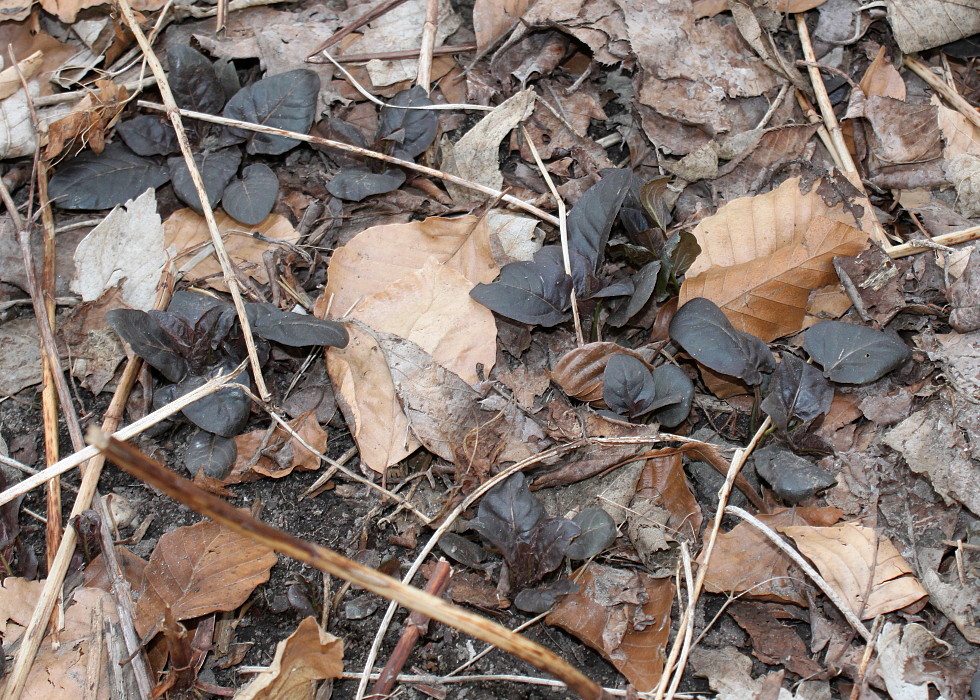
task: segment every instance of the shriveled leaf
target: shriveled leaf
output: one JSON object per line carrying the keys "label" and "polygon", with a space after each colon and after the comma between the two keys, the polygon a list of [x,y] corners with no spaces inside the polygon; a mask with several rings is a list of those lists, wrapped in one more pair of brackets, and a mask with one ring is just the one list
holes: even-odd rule
{"label": "shriveled leaf", "polygon": [[266,218],[272,210],[278,193],[279,183],[274,171],[264,163],[255,163],[244,168],[241,179],[235,179],[225,188],[221,198],[224,210],[233,218],[247,225],[256,225]]}
{"label": "shriveled leaf", "polygon": [[588,263],[592,271],[596,270],[602,260],[611,229],[632,183],[632,173],[625,169],[610,169],[604,171],[602,179],[586,191],[567,215],[568,242],[569,250],[581,254]]}
{"label": "shriveled leaf", "polygon": [[570,542],[580,531],[579,525],[565,518],[556,517],[539,520],[531,530],[518,536],[513,558],[508,561],[513,582],[520,587],[535,583],[559,566],[564,558]]}
{"label": "shriveled leaf", "polygon": [[438,120],[434,110],[414,109],[402,109],[398,107],[414,107],[429,106],[433,104],[423,87],[415,86],[397,93],[380,112],[378,123],[377,135],[378,141],[389,141],[396,144],[395,155],[405,159],[411,159],[422,153],[432,144],[438,130]]}
{"label": "shriveled leaf", "polygon": [[653,416],[663,427],[672,428],[678,425],[686,419],[690,412],[695,388],[692,380],[679,368],[672,364],[665,364],[655,369],[652,374],[655,388],[655,403]]}
{"label": "shriveled leaf", "polygon": [[141,638],[151,638],[163,621],[165,611],[168,607],[176,621],[190,619],[218,611],[233,610],[243,603],[258,585],[268,580],[271,568],[278,559],[272,549],[208,520],[192,526],[179,528],[161,536],[145,570],[145,584],[136,606],[134,623]]}
{"label": "shriveled leaf", "polygon": [[167,55],[169,66],[167,78],[178,106],[185,109],[212,114],[218,114],[225,103],[226,95],[210,60],[189,45],[175,45],[168,48]]}
{"label": "shriveled leaf", "polygon": [[672,215],[666,201],[667,186],[672,178],[668,176],[662,176],[653,179],[641,186],[639,192],[640,201],[651,219],[661,231],[666,231],[672,220]]}
{"label": "shriveled leaf", "polygon": [[176,136],[172,126],[168,120],[148,115],[138,115],[133,118],[118,124],[116,130],[123,141],[132,151],[141,156],[169,155],[178,151],[179,147]]}
{"label": "shriveled leaf", "polygon": [[849,384],[865,384],[875,381],[905,363],[911,356],[911,351],[898,337],[867,327],[835,321],[822,321],[807,329],[804,340],[804,347],[809,354],[823,369],[824,375],[832,381]]}
{"label": "shriveled leaf", "polygon": [[613,544],[617,534],[615,523],[612,518],[602,507],[590,507],[580,511],[572,520],[579,526],[580,531],[568,548],[566,553],[569,558],[575,560],[585,560],[597,555]]}
{"label": "shriveled leaf", "polygon": [[774,372],[769,387],[769,391],[760,406],[770,417],[777,428],[785,432],[793,420],[807,423],[828,412],[834,395],[834,390],[817,368],[804,362],[790,353],[783,353],[782,360]]}
{"label": "shriveled leaf", "polygon": [[[250,409],[250,398],[240,389],[234,387],[234,383],[246,384],[247,380],[240,377],[229,387],[223,388],[188,405],[182,410],[183,416],[202,429],[226,437],[233,437],[241,433],[247,422]],[[193,375],[178,383],[177,394],[178,398],[203,385],[209,377]]]}
{"label": "shriveled leaf", "polygon": [[397,168],[390,168],[380,172],[376,172],[364,166],[355,165],[346,167],[336,174],[327,184],[328,191],[333,195],[341,199],[352,201],[361,201],[369,196],[390,192],[399,188],[404,182],[406,178],[404,171]]}
{"label": "shriveled leaf", "polygon": [[200,429],[189,440],[184,456],[184,465],[193,477],[201,471],[208,477],[220,481],[226,476],[237,458],[237,450],[235,441]]}
{"label": "shriveled leaf", "polygon": [[55,205],[63,209],[105,209],[124,204],[128,200],[136,198],[148,188],[155,188],[166,183],[170,178],[168,170],[157,162],[137,155],[120,143],[108,144],[100,155],[88,150],[61,165],[51,179],[49,185],[49,196]]}
{"label": "shriveled leaf", "polygon": [[696,298],[689,301],[677,310],[671,321],[669,329],[670,337],[699,363],[719,373],[743,379],[747,384],[754,385],[761,383],[763,374],[775,370],[775,362],[766,344],[758,338],[735,329],[715,303],[707,299]]}
{"label": "shriveled leaf", "polygon": [[656,390],[653,377],[650,371],[642,361],[625,354],[617,354],[609,358],[603,376],[603,400],[610,409],[619,414],[632,419],[642,416],[651,411],[656,398]]}
{"label": "shriveled leaf", "polygon": [[486,493],[480,501],[477,517],[469,522],[469,526],[501,552],[508,561],[515,559],[518,540],[532,531],[537,523],[545,518],[544,507],[528,488],[523,473],[517,472]]}
{"label": "shriveled leaf", "polygon": [[[236,148],[229,148],[214,152],[194,154],[194,160],[203,181],[208,200],[212,208],[217,206],[227,185],[236,174],[242,158],[241,152]],[[202,205],[185,160],[180,156],[167,159],[173,185],[177,197],[199,214],[203,211]]]}
{"label": "shriveled leaf", "polygon": [[248,303],[245,309],[253,331],[262,338],[291,347],[328,346],[344,348],[350,339],[343,324],[332,321],[319,319],[308,315],[283,311],[273,304],[267,303]]}
{"label": "shriveled leaf", "polygon": [[[224,109],[223,116],[282,129],[304,133],[309,131],[316,113],[317,98],[320,90],[320,78],[313,70],[297,69],[288,72],[266,77],[241,90],[230,99]],[[298,145],[298,141],[286,137],[232,128],[230,132],[245,141],[247,153],[254,154],[279,155]]]}
{"label": "shriveled leaf", "polygon": [[572,281],[562,267],[549,261],[541,260],[537,254],[533,262],[522,261],[508,264],[501,268],[499,279],[489,284],[479,283],[469,294],[480,303],[501,315],[528,324],[550,327],[567,320],[570,316],[569,310]]}
{"label": "shriveled leaf", "polygon": [[632,350],[611,342],[595,342],[572,349],[560,358],[551,371],[551,377],[562,389],[570,397],[589,402],[601,401],[603,397],[603,375],[610,358],[618,354],[628,355],[642,361],[642,356]]}
{"label": "shriveled leaf", "polygon": [[903,608],[925,597],[927,592],[914,576],[914,572],[890,540],[879,535],[874,529],[850,523],[832,527],[792,526],[782,527],[778,530],[792,538],[801,552],[815,564],[818,570],[835,590],[839,592],[855,614],[865,620]]}
{"label": "shriveled leaf", "polygon": [[105,313],[105,319],[124,341],[132,347],[134,352],[159,371],[170,381],[177,382],[184,378],[187,371],[187,363],[175,349],[173,341],[154,318],[145,312],[131,309],[113,309]]}
{"label": "shriveled leaf", "polygon": [[226,485],[253,481],[264,477],[277,479],[287,476],[295,471],[311,471],[319,469],[321,465],[320,455],[326,450],[328,434],[318,423],[315,410],[310,410],[289,421],[290,432],[280,425],[271,434],[267,428],[262,428],[237,436],[234,440],[239,457],[230,473],[220,479]]}

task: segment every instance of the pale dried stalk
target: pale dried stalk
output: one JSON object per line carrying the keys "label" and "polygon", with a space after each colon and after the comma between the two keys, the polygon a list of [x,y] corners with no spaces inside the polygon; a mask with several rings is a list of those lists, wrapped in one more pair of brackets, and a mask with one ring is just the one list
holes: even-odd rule
{"label": "pale dried stalk", "polygon": [[416,83],[428,94],[430,90],[432,61],[438,22],[439,0],[428,0],[426,8],[426,15],[421,38],[419,62]]}
{"label": "pale dried stalk", "polygon": [[802,92],[795,90],[797,101],[804,113],[810,123],[817,125],[817,134],[821,141],[833,160],[836,166],[843,172],[844,168],[836,149],[826,128],[823,124],[821,118],[815,111],[813,106]]}
{"label": "pale dried stalk", "polygon": [[[980,225],[940,235],[930,239],[929,243],[936,245],[949,246],[980,239]],[[895,259],[934,249],[932,245],[927,245],[922,241],[913,240],[902,244],[886,247],[885,251],[891,258]]]}
{"label": "pale dried stalk", "polygon": [[793,548],[787,543],[774,531],[762,522],[742,509],[735,506],[726,506],[725,512],[738,517],[758,530],[765,536],[807,574],[842,614],[855,631],[867,642],[871,640],[871,633],[834,588]]}
{"label": "pale dried stalk", "polygon": [[807,67],[823,120],[843,168],[844,175],[863,195],[869,208],[872,229],[869,233],[873,240],[883,247],[888,247],[890,242],[873,212],[873,207],[868,197],[856,166],[844,140],[842,132],[819,69],[816,65],[816,59],[805,18],[804,13],[796,13],[797,27],[805,59],[809,63]]}
{"label": "pale dried stalk", "polygon": [[[494,199],[499,199],[527,212],[550,224],[559,226],[558,218],[529,203],[495,189],[459,177],[440,170],[434,169],[368,149],[311,135],[223,117],[188,110],[178,109],[180,115],[206,122],[235,127],[256,132],[277,135],[344,151],[389,163],[450,182],[465,188],[480,192]],[[140,100],[137,105],[146,108],[161,111],[168,110],[164,105]]]}
{"label": "pale dried stalk", "polygon": [[[694,603],[696,603],[694,592],[694,584],[690,554],[686,542],[681,541],[681,550],[682,564],[689,602],[685,612],[687,619],[693,619],[695,614]],[[682,653],[685,659],[689,653],[692,646],[693,634],[693,625],[684,625],[678,629],[684,629]],[[665,700],[674,700],[677,696],[676,692],[681,679],[681,674],[674,674]]]}
{"label": "pale dried stalk", "polygon": [[980,128],[980,112],[955,90],[930,70],[928,66],[911,57],[906,57],[903,64],[912,71],[937,92],[959,112],[971,122],[975,127]]}
{"label": "pale dried stalk", "polygon": [[[200,387],[173,401],[126,427],[113,433],[113,437],[123,440],[127,440],[138,435],[150,427],[177,413],[190,404],[221,389],[244,370],[244,363],[231,373],[213,378]],[[88,446],[51,466],[17,483],[0,493],[0,505],[3,505],[45,483],[49,480],[76,467],[99,454],[96,448]]]}
{"label": "pale dried stalk", "polygon": [[[557,205],[558,211],[560,239],[565,273],[572,278],[567,231],[567,216],[565,204],[539,154],[527,130],[522,126],[521,131],[536,163]],[[570,292],[571,307],[577,343],[580,348],[584,345],[584,338],[577,306],[577,296],[573,285]]]}
{"label": "pale dried stalk", "polygon": [[165,111],[174,128],[180,149],[201,204],[203,215],[209,231],[216,256],[221,266],[224,280],[230,291],[242,330],[253,375],[259,395],[265,402],[272,398],[263,377],[254,339],[245,310],[237,277],[225,247],[198,168],[183,125],[180,112],[172,93],[165,72],[148,40],[139,25],[127,0],[116,0],[124,20],[136,39],[153,74],[157,80],[157,86],[165,106]]}

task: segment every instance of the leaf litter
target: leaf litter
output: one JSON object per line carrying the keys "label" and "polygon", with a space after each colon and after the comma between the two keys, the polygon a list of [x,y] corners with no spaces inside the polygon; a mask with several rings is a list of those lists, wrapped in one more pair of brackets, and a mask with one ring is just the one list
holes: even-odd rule
{"label": "leaf litter", "polygon": [[[22,76],[0,75],[0,153],[12,163],[4,185],[84,238],[58,236],[59,259],[36,248],[56,277],[56,304],[83,302],[56,323],[62,353],[88,404],[121,384],[124,351],[149,363],[126,411],[132,421],[250,360],[235,382],[146,430],[140,446],[206,488],[379,567],[415,556],[418,542],[476,488],[485,490],[438,543],[454,562],[452,599],[517,616],[538,613],[570,634],[559,645],[576,666],[619,692],[716,692],[719,697],[844,697],[852,693],[965,698],[977,666],[977,435],[976,238],[978,143],[975,19],[967,9],[893,4],[879,33],[867,34],[873,10],[854,13],[835,0],[775,3],[798,24],[764,7],[689,1],[652,6],[627,0],[462,3],[406,1],[358,24],[375,3],[232,8],[222,34],[195,4],[175,10],[156,40],[178,106],[231,121],[184,117],[192,166],[132,60],[132,37],[95,2],[14,3],[3,23]],[[317,681],[322,695],[349,696],[374,634],[384,636],[376,601],[314,579],[308,569],[173,507],[114,472],[105,486],[167,521],[84,519],[73,567],[116,592],[92,534],[112,527],[136,603],[117,617],[115,597],[77,588],[59,655],[43,649],[26,680],[101,698],[110,675],[83,657],[135,621],[157,694],[185,692],[250,697],[306,697]],[[0,407],[6,455],[39,466],[34,386],[43,379],[38,331],[24,302],[32,289],[9,221],[1,264],[6,399]],[[5,644],[27,624],[41,590],[27,587],[44,537],[13,500],[3,516]],[[411,663],[430,674],[407,681],[412,692],[446,694],[452,667],[474,656],[458,639],[432,631]],[[500,694],[526,692],[494,678],[527,672],[496,654],[473,662]],[[720,518],[727,502],[749,506],[783,549],[749,523]],[[29,162],[36,144],[50,183],[36,188]],[[730,497],[714,494],[726,472],[743,464]],[[174,302],[153,311],[157,290],[174,284]],[[793,60],[813,46],[820,71]],[[665,665],[672,646],[690,641],[674,668]],[[24,13],[34,13],[31,42],[23,40]],[[97,691],[70,684],[104,674]],[[815,568],[810,575],[785,553],[789,548]],[[132,5],[155,20],[158,3]],[[849,629],[853,615],[877,626]],[[515,200],[533,219],[506,209]]]}

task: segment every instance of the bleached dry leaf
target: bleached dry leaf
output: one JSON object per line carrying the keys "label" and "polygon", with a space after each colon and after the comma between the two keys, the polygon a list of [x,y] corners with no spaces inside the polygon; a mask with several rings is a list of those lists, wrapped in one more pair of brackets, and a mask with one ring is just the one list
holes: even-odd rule
{"label": "bleached dry leaf", "polygon": [[94,88],[80,101],[73,107],[70,113],[48,125],[47,131],[48,137],[44,156],[49,160],[53,160],[66,151],[75,152],[88,145],[95,153],[101,153],[105,146],[106,130],[113,125],[126,104],[128,93],[123,87],[110,80],[100,79],[95,81]]}
{"label": "bleached dry leaf", "polygon": [[896,67],[887,59],[885,46],[880,48],[874,59],[865,72],[860,82],[860,86],[867,97],[875,95],[888,97],[898,100],[905,101],[907,93],[905,83]]}
{"label": "bleached dry leaf", "polygon": [[[10,66],[0,71],[0,100],[5,99],[21,89],[23,85],[23,80],[31,80],[40,69],[43,59],[43,52],[37,50],[29,56],[20,60],[16,66]],[[3,19],[10,19],[5,14]]]}
{"label": "bleached dry leaf", "polygon": [[955,156],[947,165],[946,172],[949,181],[955,186],[957,195],[956,202],[957,209],[965,216],[972,217],[980,215],[980,156],[966,153]]}
{"label": "bleached dry leaf", "polygon": [[8,645],[19,639],[30,620],[44,585],[44,581],[29,581],[21,577],[7,576],[0,584],[0,625],[3,625],[3,635],[4,643]]}
{"label": "bleached dry leaf", "polygon": [[879,536],[873,528],[848,523],[834,527],[786,526],[777,529],[792,538],[803,554],[814,563],[820,573],[861,619],[872,619],[879,615],[906,607],[922,599],[928,594],[914,576],[912,570],[889,539]]}
{"label": "bleached dry leaf", "polygon": [[863,115],[871,125],[871,145],[874,155],[885,164],[918,163],[938,158],[941,153],[940,133],[936,108],[928,104],[912,104],[886,96],[872,95],[867,98],[863,108]]}
{"label": "bleached dry leaf", "polygon": [[886,4],[888,8],[887,17],[892,28],[895,39],[904,54],[912,53],[949,43],[980,32],[980,9],[973,4],[955,0],[887,0]]}
{"label": "bleached dry leaf", "polygon": [[[443,143],[443,167],[449,172],[471,181],[499,190],[503,183],[498,155],[500,141],[531,113],[535,99],[534,91],[529,89],[518,93],[506,100],[483,118],[454,144]],[[469,189],[447,182],[446,187],[456,202],[472,201],[476,198],[486,198],[486,196]]]}
{"label": "bleached dry leaf", "polygon": [[510,262],[533,260],[533,254],[542,247],[544,237],[538,229],[536,220],[529,217],[515,215],[501,210],[494,209],[486,213],[487,226],[490,232],[490,245],[494,260],[499,268]]}
{"label": "bleached dry leaf", "polygon": [[179,528],[163,535],[159,540],[145,570],[145,584],[136,606],[134,623],[142,639],[154,635],[164,618],[165,609],[169,608],[177,621],[198,617],[212,612],[232,610],[242,604],[258,585],[268,580],[270,570],[278,558],[272,549],[210,521],[204,521],[192,526]]}
{"label": "bleached dry leaf", "polygon": [[[71,282],[71,289],[87,302],[96,300],[109,288],[119,285],[121,298],[129,307],[145,311],[152,308],[160,276],[169,259],[164,243],[164,228],[157,210],[155,190],[149,189],[139,197],[113,209],[100,224],[81,240],[75,250],[75,275]],[[139,255],[132,255],[134,250],[140,251]]]}
{"label": "bleached dry leaf", "polygon": [[343,670],[343,641],[321,629],[314,618],[306,617],[288,638],[277,645],[274,659],[267,672],[259,674],[236,693],[235,700],[308,700],[311,693],[311,681],[339,678]]}
{"label": "bleached dry leaf", "polygon": [[[271,214],[255,226],[245,226],[221,211],[215,211],[215,218],[229,256],[245,274],[262,284],[268,284],[267,271],[261,255],[275,244],[253,237],[253,233],[288,243],[296,243],[300,236],[286,218],[278,214]],[[183,269],[191,260],[199,260],[185,272],[192,277],[208,278],[204,283],[213,289],[227,291],[222,275],[220,264],[212,252],[200,260],[197,254],[206,246],[210,246],[211,238],[204,218],[188,208],[175,211],[164,223],[165,244],[169,249],[172,245],[176,253],[175,263],[178,269]]]}
{"label": "bleached dry leaf", "polygon": [[629,56],[629,45],[627,41],[623,13],[614,0],[592,0],[588,2],[581,0],[537,0],[524,15],[524,27],[546,26],[561,29],[589,47],[595,60],[604,65],[615,63]]}
{"label": "bleached dry leaf", "polygon": [[475,0],[473,7],[473,23],[477,46],[479,51],[486,51],[498,38],[511,29],[524,14],[534,0]]}
{"label": "bleached dry leaf", "polygon": [[878,658],[878,672],[892,700],[928,700],[933,697],[932,686],[938,691],[940,698],[959,698],[967,696],[967,686],[973,671],[954,653],[951,645],[937,637],[923,625],[914,623],[904,625],[886,622],[877,638]]}
{"label": "bleached dry leaf", "polygon": [[[808,227],[796,241],[741,264],[713,267],[698,275],[686,277],[680,293],[680,305],[695,297],[704,297],[716,303],[736,328],[769,341],[794,333],[802,329],[811,292],[835,281],[834,256],[854,256],[869,245],[866,234],[851,226],[815,215]],[[739,236],[741,245],[747,248],[754,247],[756,235],[766,233],[756,229]]]}
{"label": "bleached dry leaf", "polygon": [[712,690],[716,691],[718,700],[744,700],[748,698],[758,698],[765,682],[764,678],[754,679],[751,674],[753,660],[739,652],[733,647],[714,649],[698,646],[692,650],[690,660],[696,676],[706,678]]}
{"label": "bleached dry leaf", "polygon": [[945,106],[941,101],[938,96],[934,95],[931,100],[931,104],[937,108],[937,118],[944,142],[943,155],[948,161],[961,154],[980,155],[980,129],[958,111]]}
{"label": "bleached dry leaf", "polygon": [[15,394],[25,388],[39,383],[42,379],[41,366],[41,352],[40,339],[35,320],[31,316],[12,320],[0,326],[0,392],[7,396]]}

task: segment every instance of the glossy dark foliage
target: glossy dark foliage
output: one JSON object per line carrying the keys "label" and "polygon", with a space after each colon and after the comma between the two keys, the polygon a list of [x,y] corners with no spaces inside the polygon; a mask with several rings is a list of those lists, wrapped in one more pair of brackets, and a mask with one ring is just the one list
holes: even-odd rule
{"label": "glossy dark foliage", "polygon": [[501,553],[508,565],[512,584],[519,588],[532,584],[559,566],[572,539],[579,534],[579,526],[567,519],[546,517],[543,506],[529,490],[523,475],[516,473],[487,493],[480,502],[477,517],[470,521],[470,526]]}
{"label": "glossy dark foliage", "polygon": [[[297,69],[288,72],[266,77],[242,89],[231,98],[225,106],[223,116],[282,129],[304,133],[309,131],[316,113],[320,82],[319,76],[309,69]],[[232,134],[245,142],[247,152],[251,154],[279,155],[298,145],[299,141],[281,136],[230,128]]]}
{"label": "glossy dark foliage", "polygon": [[671,180],[671,176],[662,176],[651,180],[639,187],[639,199],[651,221],[661,232],[666,232],[672,220],[672,215],[666,200],[667,186]]}
{"label": "glossy dark foliage", "polygon": [[602,172],[602,179],[586,191],[567,215],[568,246],[570,252],[580,254],[589,272],[595,273],[604,258],[605,250],[611,230],[632,182],[632,173],[625,169],[607,169]]}
{"label": "glossy dark foliage", "polygon": [[271,213],[278,193],[279,184],[275,172],[262,162],[245,166],[241,178],[232,180],[224,190],[221,198],[223,208],[228,215],[246,225],[257,225]]}
{"label": "glossy dark foliage", "polygon": [[219,480],[225,479],[237,459],[237,448],[235,440],[202,430],[197,430],[188,441],[184,456],[184,464],[191,475],[195,476],[202,471],[205,476]]}
{"label": "glossy dark foliage", "polygon": [[779,432],[788,437],[791,430],[804,429],[829,411],[834,394],[833,387],[817,368],[788,353],[783,353],[780,362],[772,376],[767,393],[761,404],[762,410],[769,416]]}
{"label": "glossy dark foliage", "polygon": [[[188,405],[182,411],[183,416],[203,430],[228,438],[241,434],[247,424],[250,410],[250,398],[242,389],[235,387],[235,383],[252,390],[248,375],[239,375],[231,384]],[[177,384],[176,398],[178,398],[200,387],[210,379],[234,369],[229,366],[217,366],[202,375],[190,375]]]}
{"label": "glossy dark foliage", "polygon": [[554,606],[560,597],[578,591],[579,587],[566,578],[546,585],[522,590],[514,597],[513,604],[518,609],[531,614],[538,614],[547,612]]}
{"label": "glossy dark foliage", "polygon": [[804,339],[804,348],[817,364],[821,365],[825,376],[835,382],[849,384],[865,384],[875,381],[905,363],[911,356],[911,351],[898,336],[867,327],[835,321],[821,321],[807,330]]}
{"label": "glossy dark foliage", "polygon": [[633,291],[615,309],[606,320],[608,324],[617,328],[624,325],[646,308],[652,297],[657,286],[662,263],[659,259],[646,264],[632,276]]}
{"label": "glossy dark foliage", "polygon": [[753,386],[761,383],[764,375],[775,370],[775,362],[765,342],[758,338],[735,329],[718,306],[709,300],[702,298],[695,298],[684,304],[675,314],[670,324],[669,331],[670,338],[678,344],[699,363],[719,373],[738,378]]}
{"label": "glossy dark foliage", "polygon": [[654,418],[666,427],[674,427],[686,419],[690,412],[694,391],[693,382],[683,371],[672,365],[662,365],[651,372],[643,362],[630,355],[612,355],[607,364],[603,377],[603,399],[607,406],[617,415],[633,421],[652,413]]}
{"label": "glossy dark foliage", "polygon": [[71,210],[84,209],[105,209],[120,205],[139,196],[147,189],[153,189],[166,183],[170,178],[167,168],[155,160],[139,156],[120,143],[107,144],[101,155],[87,150],[61,165],[52,177],[49,184],[49,196],[58,208]]}
{"label": "glossy dark foliage", "polygon": [[225,103],[227,96],[210,60],[198,51],[187,45],[173,45],[167,52],[169,68],[167,78],[175,99],[180,108],[212,114],[218,114]]}
{"label": "glossy dark foliage", "polygon": [[471,297],[496,313],[519,322],[550,327],[568,319],[572,281],[553,254],[553,247],[547,247],[536,253],[534,261],[523,261],[506,264],[501,270],[499,278],[493,283],[476,285],[470,292]]}
{"label": "glossy dark foliage", "polygon": [[150,115],[138,115],[133,118],[118,124],[116,130],[126,145],[137,155],[149,157],[170,155],[179,151],[179,146],[175,131],[168,120]]}
{"label": "glossy dark foliage", "polygon": [[[227,148],[219,151],[195,154],[194,159],[201,176],[209,202],[213,209],[220,202],[223,192],[237,172],[243,156],[238,148]],[[177,156],[168,159],[173,187],[178,198],[198,213],[203,213],[203,208],[186,163],[183,157]]]}
{"label": "glossy dark foliage", "polygon": [[438,118],[433,110],[401,109],[397,107],[410,107],[429,106],[433,104],[423,88],[416,86],[397,93],[380,112],[377,130],[377,141],[393,143],[394,148],[391,154],[402,159],[412,159],[424,152],[432,143],[438,131]]}
{"label": "glossy dark foliage", "polygon": [[670,235],[666,240],[660,253],[662,265],[658,277],[654,297],[656,301],[661,302],[679,293],[682,278],[701,252],[701,248],[693,234],[685,230],[681,230]]}
{"label": "glossy dark foliage", "polygon": [[485,550],[477,544],[455,533],[447,532],[439,539],[438,545],[445,554],[456,561],[468,567],[475,569],[481,569],[483,560],[486,554]]}
{"label": "glossy dark foliage", "polygon": [[163,329],[154,317],[142,311],[129,309],[114,309],[105,314],[106,320],[119,336],[132,347],[134,353],[140,356],[150,365],[159,371],[169,380],[175,382],[179,381],[187,374],[187,362],[174,348],[173,340]]}
{"label": "glossy dark foliage", "polygon": [[327,189],[333,196],[350,201],[361,201],[370,196],[387,193],[396,190],[404,183],[406,176],[402,170],[395,168],[390,168],[377,172],[363,165],[350,165],[339,172],[327,183]]}
{"label": "glossy dark foliage", "polygon": [[571,543],[567,551],[568,559],[579,560],[585,560],[594,557],[612,545],[616,538],[617,534],[615,522],[612,518],[602,507],[591,507],[580,511],[572,520],[579,526],[580,532]]}
{"label": "glossy dark foliage", "polygon": [[693,381],[678,367],[672,364],[666,364],[656,368],[653,373],[656,395],[653,417],[662,427],[672,428],[678,425],[686,419],[690,413],[695,390]]}
{"label": "glossy dark foliage", "polygon": [[342,324],[332,321],[320,319],[307,315],[283,311],[273,304],[267,303],[248,303],[246,307],[246,313],[253,332],[263,338],[284,345],[294,347],[323,346],[346,347],[349,337],[346,329]]}

